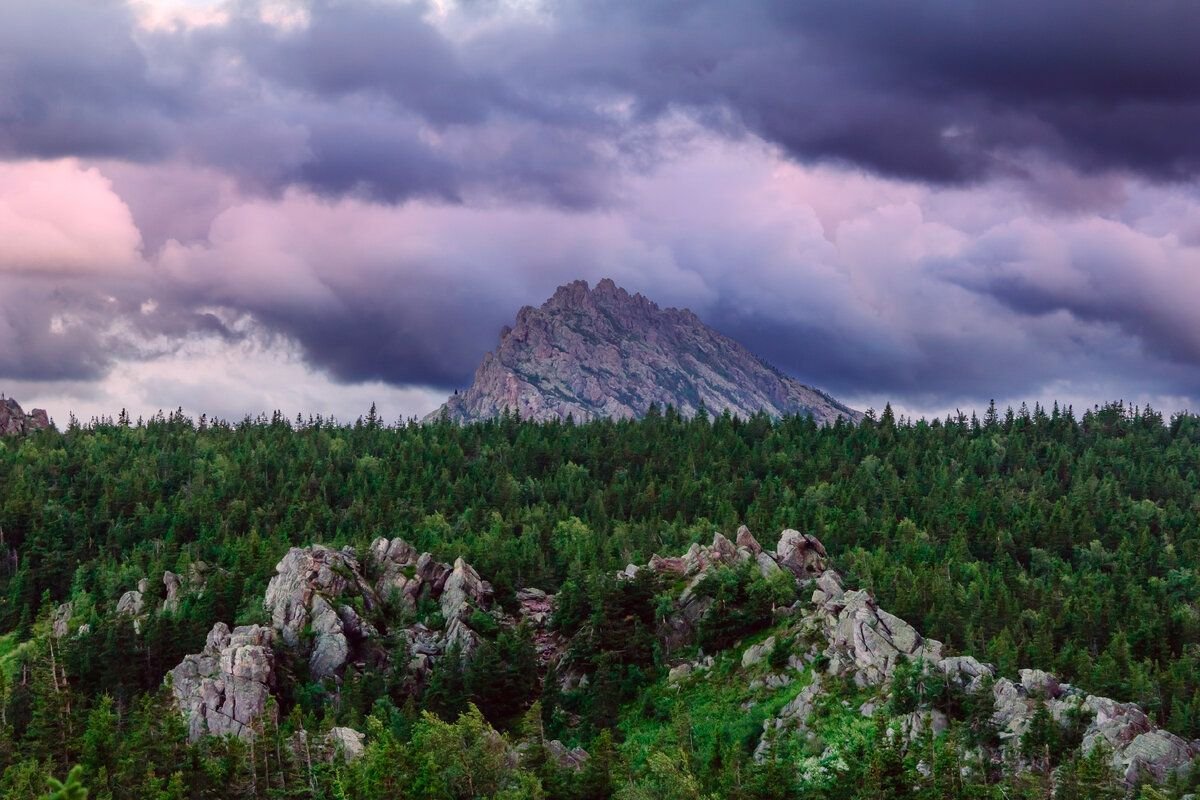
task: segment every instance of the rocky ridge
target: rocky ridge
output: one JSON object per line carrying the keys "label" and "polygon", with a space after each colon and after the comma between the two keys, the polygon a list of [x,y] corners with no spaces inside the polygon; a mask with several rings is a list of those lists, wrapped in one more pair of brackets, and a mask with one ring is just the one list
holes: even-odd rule
{"label": "rocky ridge", "polygon": [[24,412],[21,406],[13,398],[0,395],[0,436],[19,435],[27,434],[36,431],[50,428],[51,424],[47,412],[43,409],[32,409],[29,413]]}
{"label": "rocky ridge", "polygon": [[[713,602],[697,589],[715,565],[751,565],[763,577],[790,573],[807,598],[776,610],[777,624],[769,637],[740,653],[740,667],[750,675],[760,673],[776,647],[789,644],[786,668],[752,679],[751,685],[778,691],[811,673],[812,679],[764,726],[755,757],[764,759],[780,736],[797,735],[821,744],[806,723],[824,693],[843,680],[875,693],[876,699],[861,705],[865,717],[881,713],[897,668],[909,662],[934,670],[960,689],[989,697],[1001,746],[992,756],[997,763],[1019,751],[1019,742],[1042,706],[1062,726],[1083,718],[1082,750],[1088,751],[1101,742],[1109,749],[1113,769],[1131,786],[1143,780],[1161,781],[1187,768],[1200,753],[1200,741],[1188,741],[1157,727],[1139,706],[1089,694],[1041,670],[1023,669],[1015,679],[998,675],[995,667],[949,649],[878,606],[868,591],[847,589],[842,576],[830,567],[825,549],[816,537],[793,530],[783,531],[774,550],[768,550],[743,526],[732,540],[717,532],[709,545],[695,544],[680,557],[652,556],[646,565],[629,565],[616,576],[629,581],[646,569],[679,588],[657,632],[667,654],[687,651]],[[375,539],[363,565],[351,549],[335,550],[320,545],[290,550],[279,563],[263,601],[271,626],[214,627],[202,653],[188,656],[171,673],[172,690],[194,740],[206,734],[252,736],[268,706],[281,656],[306,661],[311,675],[336,680],[347,665],[387,659],[380,642],[385,632],[403,637],[409,662],[402,666],[419,682],[437,660],[452,652],[469,653],[481,639],[470,623],[475,612],[488,613],[498,624],[512,626],[523,620],[533,629],[541,667],[555,666],[564,692],[586,687],[589,676],[564,660],[571,643],[547,627],[555,596],[534,588],[518,590],[519,613],[514,616],[492,606],[492,587],[461,559],[450,565],[418,552],[403,539]],[[950,720],[937,708],[921,707],[889,723],[907,741],[926,728],[936,735],[946,729]],[[714,656],[701,654],[698,660],[675,663],[666,678],[670,685],[705,679]],[[412,620],[411,610],[427,601],[435,601],[445,624],[434,628]],[[363,743],[350,729],[337,735],[337,749],[351,758]],[[555,757],[575,769],[588,757],[583,751],[564,751]]]}
{"label": "rocky ridge", "polygon": [[663,309],[640,294],[632,295],[606,278],[590,289],[584,280],[564,285],[541,307],[522,307],[513,326],[503,328],[497,349],[485,355],[470,388],[453,396],[425,421],[433,421],[444,415],[453,421],[466,422],[497,417],[508,409],[534,421],[563,420],[569,415],[579,422],[600,418],[631,418],[643,416],[654,403],[662,410],[669,405],[689,417],[703,406],[713,413],[729,412],[744,418],[761,411],[775,417],[804,413],[825,424],[840,418],[857,422],[862,415],[827,395],[780,373],[736,342],[710,329],[691,310]]}

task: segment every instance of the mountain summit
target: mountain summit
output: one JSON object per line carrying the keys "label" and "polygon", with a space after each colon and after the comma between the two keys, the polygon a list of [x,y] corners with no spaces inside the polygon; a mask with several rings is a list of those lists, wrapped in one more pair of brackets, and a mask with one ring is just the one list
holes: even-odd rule
{"label": "mountain summit", "polygon": [[689,417],[703,406],[713,414],[727,410],[743,419],[761,410],[774,417],[804,413],[823,423],[833,423],[839,416],[856,422],[862,415],[820,391],[789,378],[738,343],[709,328],[689,309],[662,308],[641,294],[631,294],[606,278],[591,289],[583,279],[560,287],[540,308],[522,307],[513,326],[503,328],[497,350],[484,356],[470,388],[453,396],[427,420],[437,419],[444,413],[453,421],[468,422],[499,416],[507,408],[533,420],[616,418],[642,417],[653,403],[664,409],[668,404]]}

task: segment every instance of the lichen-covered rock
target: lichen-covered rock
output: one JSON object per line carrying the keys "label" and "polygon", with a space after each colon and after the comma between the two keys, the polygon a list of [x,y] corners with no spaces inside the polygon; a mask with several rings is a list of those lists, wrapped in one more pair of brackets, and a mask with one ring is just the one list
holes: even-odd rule
{"label": "lichen-covered rock", "polygon": [[217,623],[209,633],[205,648],[201,653],[187,656],[168,674],[171,690],[177,706],[187,721],[189,740],[195,741],[205,735],[251,737],[265,712],[274,680],[273,630],[256,625],[235,628],[232,633],[224,623]]}
{"label": "lichen-covered rock", "polygon": [[807,722],[815,707],[821,692],[821,682],[815,675],[813,680],[798,693],[796,697],[783,707],[777,716],[764,721],[762,735],[753,755],[756,762],[762,763],[769,755],[773,739],[789,728],[798,730],[801,735],[807,733]]}
{"label": "lichen-covered rock", "polygon": [[586,764],[589,758],[587,751],[580,747],[568,749],[560,740],[549,740],[545,745],[548,754],[560,768],[576,771],[581,770]]}
{"label": "lichen-covered rock", "polygon": [[448,624],[454,620],[464,619],[473,609],[485,607],[490,601],[492,593],[491,585],[482,580],[476,570],[459,557],[455,562],[452,571],[445,581],[440,600],[440,607],[444,618]]}

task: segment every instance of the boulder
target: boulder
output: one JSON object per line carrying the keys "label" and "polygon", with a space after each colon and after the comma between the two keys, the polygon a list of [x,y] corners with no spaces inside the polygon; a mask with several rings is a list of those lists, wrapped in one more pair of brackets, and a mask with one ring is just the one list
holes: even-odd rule
{"label": "boulder", "polygon": [[782,532],[775,554],[776,561],[782,566],[792,571],[797,578],[812,578],[826,571],[825,548],[815,537],[809,536],[792,529],[788,529]]}
{"label": "boulder", "polygon": [[205,647],[201,653],[187,656],[169,674],[168,680],[176,704],[185,717],[190,741],[196,741],[205,735],[251,737],[264,714],[274,681],[274,631],[257,625],[240,627],[232,631],[223,623],[217,623],[209,633]]}
{"label": "boulder", "polygon": [[144,609],[144,601],[142,592],[135,590],[129,590],[122,595],[117,604],[116,609],[116,613],[120,615],[134,616],[138,616],[142,614]]}
{"label": "boulder", "polygon": [[735,543],[738,548],[747,548],[752,554],[756,556],[762,552],[762,547],[752,534],[747,526],[741,524],[736,533]]}
{"label": "boulder", "polygon": [[363,756],[365,752],[365,738],[364,734],[352,728],[344,727],[332,727],[326,736],[326,742],[332,759],[340,758],[347,762],[352,762]]}
{"label": "boulder", "polygon": [[568,749],[560,740],[549,740],[545,745],[548,754],[560,768],[578,771],[583,768],[589,757],[587,751],[579,747]]}
{"label": "boulder", "polygon": [[773,652],[776,645],[776,640],[773,635],[762,642],[747,648],[742,657],[741,664],[743,668],[748,668],[760,663],[769,657]]}
{"label": "boulder", "polygon": [[821,682],[814,676],[813,681],[799,692],[795,698],[782,708],[777,716],[764,721],[762,735],[753,755],[756,762],[761,763],[766,760],[770,752],[773,737],[781,734],[785,729],[795,728],[802,734],[807,733],[807,722],[814,709],[821,692]]}
{"label": "boulder", "polygon": [[922,660],[932,664],[942,660],[942,646],[940,642],[925,639],[908,624],[878,607],[866,591],[858,590],[844,593],[839,610],[826,618],[826,636],[829,643],[826,652],[830,660],[830,671],[850,673],[860,685],[878,685],[887,681],[901,659]]}
{"label": "boulder", "polygon": [[1036,669],[1019,669],[1020,683],[1029,695],[1041,697],[1047,699],[1053,699],[1059,697],[1062,691],[1059,681],[1056,677],[1044,671]]}

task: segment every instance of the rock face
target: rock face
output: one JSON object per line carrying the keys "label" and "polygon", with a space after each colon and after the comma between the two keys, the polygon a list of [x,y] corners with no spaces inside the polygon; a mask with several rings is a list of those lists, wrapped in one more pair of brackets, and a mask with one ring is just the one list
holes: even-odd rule
{"label": "rock face", "polygon": [[[333,676],[345,665],[353,648],[376,633],[346,601],[353,597],[360,598],[368,611],[378,607],[378,598],[365,579],[353,550],[335,551],[320,544],[305,548],[292,548],[276,567],[276,576],[271,579],[264,597],[264,606],[271,616],[272,626],[279,633],[283,643],[293,648],[309,647],[309,675],[316,680]],[[305,640],[306,631],[312,634],[311,644]]]}
{"label": "rock face", "polygon": [[170,673],[171,689],[177,705],[184,713],[188,723],[189,739],[195,741],[207,734],[219,736],[230,734],[244,738],[253,736],[255,723],[263,717],[274,680],[274,631],[258,626],[238,627],[231,632],[224,623],[217,623],[209,634],[205,648],[200,654],[189,655]]}
{"label": "rock face", "polygon": [[0,395],[0,436],[25,434],[52,427],[45,409],[32,409],[27,415],[14,399]]}
{"label": "rock face", "polygon": [[[408,643],[409,662],[405,665],[419,683],[436,660],[455,647],[466,655],[479,643],[479,634],[470,627],[473,613],[490,609],[493,587],[461,558],[453,566],[436,561],[429,553],[421,554],[401,539],[378,538],[372,544],[364,565],[350,547],[339,551],[322,545],[290,549],[278,564],[264,596],[264,608],[271,620],[269,627],[237,628],[231,636],[223,622],[215,626],[203,653],[188,656],[172,673],[176,703],[187,719],[193,738],[206,733],[248,735],[261,714],[273,683],[275,651],[307,662],[309,678],[338,680],[349,663],[370,662],[382,668],[388,656],[382,642],[385,633],[398,634]],[[436,631],[397,612],[412,612],[422,597],[436,601],[445,624]],[[177,609],[182,583],[180,577],[168,571],[162,578],[168,594],[162,611]],[[535,591],[528,598],[543,630],[553,598]],[[130,591],[117,606],[120,613],[141,614],[142,594]],[[355,757],[356,748],[351,731],[338,739],[347,757]]]}
{"label": "rock face", "polygon": [[694,415],[702,405],[714,414],[725,410],[744,418],[762,410],[773,417],[804,413],[823,423],[833,423],[839,416],[857,422],[862,416],[829,396],[788,377],[750,353],[745,347],[707,327],[691,310],[663,309],[640,294],[631,295],[606,278],[592,289],[582,280],[563,286],[540,308],[522,307],[513,327],[503,329],[498,349],[484,356],[470,388],[451,397],[427,422],[446,414],[453,421],[466,422],[496,417],[508,409],[527,419],[546,420],[641,417],[655,403],[660,409],[670,405],[686,416]]}

